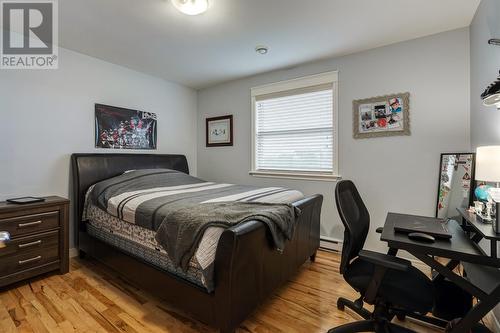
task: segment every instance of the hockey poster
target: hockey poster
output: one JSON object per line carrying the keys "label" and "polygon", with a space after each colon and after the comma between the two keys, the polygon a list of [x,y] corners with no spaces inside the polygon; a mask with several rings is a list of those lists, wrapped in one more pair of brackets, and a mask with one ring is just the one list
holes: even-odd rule
{"label": "hockey poster", "polygon": [[123,149],[145,149],[152,150],[157,148],[157,117],[155,113],[140,111],[117,107],[110,106],[99,104],[95,104],[95,148]]}

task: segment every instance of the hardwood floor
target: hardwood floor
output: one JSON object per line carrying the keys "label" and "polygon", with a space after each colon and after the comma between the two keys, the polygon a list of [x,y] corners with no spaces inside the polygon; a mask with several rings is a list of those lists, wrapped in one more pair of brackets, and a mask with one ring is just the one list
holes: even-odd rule
{"label": "hardwood floor", "polygon": [[[192,319],[188,315],[177,312],[175,308],[117,278],[111,271],[92,260],[72,259],[70,273],[63,275],[49,275],[36,280],[16,285],[0,291],[0,332],[33,332],[48,333],[79,332],[125,332],[129,333],[182,332],[216,332],[205,325]],[[340,256],[336,254],[322,251],[318,255],[315,263],[307,263],[295,277],[285,286],[277,290],[275,294],[241,325],[237,332],[325,332],[332,327],[359,319],[356,315],[347,311],[342,313],[335,308],[338,296],[354,299],[357,295],[343,280],[338,271]],[[405,325],[421,332],[440,332],[427,327],[406,321]]]}

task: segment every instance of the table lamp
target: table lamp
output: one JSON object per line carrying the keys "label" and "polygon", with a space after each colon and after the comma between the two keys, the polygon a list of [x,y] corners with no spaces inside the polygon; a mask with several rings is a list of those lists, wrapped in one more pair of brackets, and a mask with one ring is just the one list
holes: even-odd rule
{"label": "table lamp", "polygon": [[496,233],[500,233],[500,190],[499,186],[500,180],[500,146],[485,146],[481,147],[478,147],[476,153],[476,157],[475,180],[479,181],[492,182],[496,183],[496,188],[492,188],[488,191],[490,196],[496,205],[496,217],[493,221],[493,228]]}

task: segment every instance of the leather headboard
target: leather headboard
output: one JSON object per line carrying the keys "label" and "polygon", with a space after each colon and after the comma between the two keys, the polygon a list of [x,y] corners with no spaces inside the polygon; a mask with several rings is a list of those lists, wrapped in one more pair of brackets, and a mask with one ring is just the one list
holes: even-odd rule
{"label": "leather headboard", "polygon": [[187,160],[184,155],[156,154],[134,154],[100,153],[91,153],[89,154],[72,154],[71,160],[72,164],[73,192],[74,222],[77,227],[76,230],[80,230],[79,225],[81,220],[86,192],[90,186],[100,181],[119,175],[128,170],[166,168],[180,171],[185,173],[189,173]]}

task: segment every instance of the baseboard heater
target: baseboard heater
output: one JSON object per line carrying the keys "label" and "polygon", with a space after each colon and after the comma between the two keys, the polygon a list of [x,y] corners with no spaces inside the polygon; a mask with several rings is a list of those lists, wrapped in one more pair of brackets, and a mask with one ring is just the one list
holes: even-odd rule
{"label": "baseboard heater", "polygon": [[342,241],[340,240],[328,237],[324,236],[320,237],[320,248],[325,250],[332,251],[341,252],[342,246]]}

